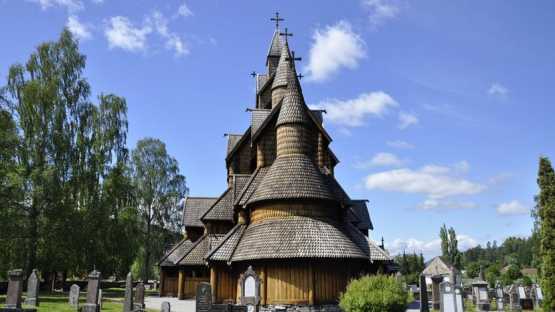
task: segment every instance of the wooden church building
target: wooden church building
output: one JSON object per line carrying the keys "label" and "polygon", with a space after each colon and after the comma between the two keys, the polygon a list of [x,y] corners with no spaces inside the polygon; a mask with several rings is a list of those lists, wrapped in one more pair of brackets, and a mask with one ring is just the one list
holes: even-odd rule
{"label": "wooden church building", "polygon": [[[337,304],[339,295],[345,288],[350,279],[366,274],[389,271],[393,260],[382,246],[378,246],[369,237],[369,231],[373,229],[367,206],[367,200],[352,200],[334,177],[335,168],[339,161],[330,148],[331,138],[322,125],[322,111],[308,109],[306,104],[287,38],[287,30],[282,35],[277,24],[281,19],[276,16],[276,26],[266,59],[267,73],[256,75],[256,107],[250,109],[250,124],[243,134],[228,135],[226,164],[227,168],[227,189],[218,197],[187,197],[184,202],[184,221],[186,236],[167,253],[159,263],[161,271],[161,296],[177,296],[181,299],[194,298],[198,282],[210,282],[215,303],[241,303],[247,298],[256,298],[255,302],[263,308],[278,305],[314,305]],[[255,278],[256,283],[245,287],[250,277]]]}

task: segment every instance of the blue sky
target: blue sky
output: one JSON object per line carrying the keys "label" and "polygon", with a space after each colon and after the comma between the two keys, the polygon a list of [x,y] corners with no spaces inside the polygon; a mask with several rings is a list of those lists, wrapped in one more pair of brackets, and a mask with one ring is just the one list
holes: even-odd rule
{"label": "blue sky", "polygon": [[254,81],[248,74],[254,70],[263,73],[266,52],[275,26],[269,19],[277,9],[286,20],[281,24],[294,33],[289,44],[303,60],[296,66],[306,76],[302,81],[307,104],[327,109],[325,125],[334,139],[332,147],[341,161],[336,170],[337,177],[353,198],[368,198],[375,229],[372,237],[378,241],[383,235],[391,251],[423,251],[428,257],[439,253],[438,231],[443,222],[455,228],[464,248],[513,235],[529,235],[532,225],[529,213],[537,188],[535,183],[538,157],[544,155],[555,157],[553,88],[555,68],[554,56],[555,2],[549,1],[469,1],[465,2],[368,0],[346,1],[257,1],[143,0],[129,1],[99,0],[0,0],[0,26],[2,38],[0,53],[0,71],[5,78],[10,64],[24,61],[39,42],[56,39],[65,24],[80,38],[82,52],[88,56],[86,73],[95,94],[111,92],[126,97],[129,108],[129,145],[146,136],[158,137],[166,142],[169,152],[177,158],[193,195],[218,195],[225,187],[225,133],[242,133],[248,125],[250,115],[244,110],[254,104]]}

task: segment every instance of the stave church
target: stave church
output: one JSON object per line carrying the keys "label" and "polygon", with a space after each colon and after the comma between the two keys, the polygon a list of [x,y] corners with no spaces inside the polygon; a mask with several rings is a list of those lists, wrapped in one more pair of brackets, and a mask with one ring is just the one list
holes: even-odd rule
{"label": "stave church", "polygon": [[227,135],[226,157],[227,187],[219,197],[187,197],[184,201],[184,215],[185,237],[168,251],[160,261],[160,296],[174,296],[184,299],[194,298],[199,282],[209,282],[212,287],[212,296],[215,303],[244,303],[245,298],[254,298],[257,306],[269,308],[277,306],[317,306],[334,305],[350,280],[361,275],[392,272],[395,266],[384,246],[376,244],[368,235],[373,228],[367,205],[368,200],[351,199],[333,175],[339,161],[329,146],[333,140],[323,126],[323,111],[310,109],[306,104],[295,66],[295,57],[289,46],[287,28],[283,34],[279,29],[280,16],[275,16],[276,27],[271,40],[266,58],[266,74],[256,74],[256,106],[249,109],[250,123],[244,133]]}

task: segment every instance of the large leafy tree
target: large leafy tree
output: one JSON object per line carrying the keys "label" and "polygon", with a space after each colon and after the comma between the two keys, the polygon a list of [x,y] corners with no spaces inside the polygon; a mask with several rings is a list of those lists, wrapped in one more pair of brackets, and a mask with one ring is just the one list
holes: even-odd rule
{"label": "large leafy tree", "polygon": [[[64,271],[83,272],[96,265],[110,269],[103,251],[108,250],[127,250],[120,248],[111,248],[112,240],[106,239],[117,220],[113,217],[127,214],[115,214],[114,210],[126,211],[129,205],[120,205],[122,191],[102,185],[124,174],[127,160],[126,138],[127,128],[127,107],[124,99],[114,95],[100,95],[98,106],[90,102],[90,86],[83,74],[87,57],[80,53],[77,42],[68,30],[64,30],[57,41],[40,44],[24,64],[16,64],[10,67],[7,84],[0,96],[2,106],[12,114],[0,131],[5,132],[7,138],[16,135],[17,148],[2,150],[16,153],[5,158],[16,161],[2,163],[2,170],[11,170],[10,184],[19,188],[18,194],[8,196],[13,203],[0,208],[2,215],[9,213],[19,230],[2,237],[13,245],[8,251],[23,251],[23,256],[14,258],[6,266],[25,266],[27,270],[37,267],[45,271]],[[123,188],[130,187],[119,184],[112,184]]]}
{"label": "large leafy tree", "polygon": [[187,190],[184,176],[179,173],[177,160],[168,154],[164,143],[158,139],[146,138],[139,141],[131,154],[133,175],[133,182],[136,192],[137,205],[141,219],[144,225],[143,234],[143,269],[142,276],[145,281],[149,279],[152,261],[160,257],[165,246],[159,244],[160,239],[151,239],[163,229],[167,229],[173,232],[180,232],[182,226],[181,221],[182,211],[179,205]]}
{"label": "large leafy tree", "polygon": [[537,202],[539,209],[538,213],[540,222],[539,222],[541,246],[540,251],[542,260],[541,273],[542,287],[544,294],[544,311],[555,311],[555,173],[550,161],[547,157],[541,157],[539,163],[538,184],[540,192],[537,198]]}

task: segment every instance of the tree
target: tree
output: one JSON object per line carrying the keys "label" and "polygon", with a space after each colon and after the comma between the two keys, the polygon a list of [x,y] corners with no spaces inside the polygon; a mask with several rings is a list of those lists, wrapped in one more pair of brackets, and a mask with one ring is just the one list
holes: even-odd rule
{"label": "tree", "polygon": [[132,152],[132,160],[133,182],[136,192],[136,199],[141,219],[144,224],[143,235],[143,278],[146,282],[150,275],[151,259],[160,257],[165,246],[154,246],[151,242],[156,227],[170,229],[175,232],[181,232],[181,220],[182,212],[179,206],[180,200],[185,196],[187,189],[184,176],[180,174],[177,161],[167,153],[165,145],[161,140],[150,138],[146,138],[139,141],[136,148]]}
{"label": "tree", "polygon": [[540,190],[537,202],[539,209],[540,246],[540,251],[542,260],[541,273],[542,289],[544,293],[544,311],[555,311],[555,173],[550,161],[547,157],[541,157],[539,163],[539,169],[537,182]]}
{"label": "tree", "polygon": [[458,248],[458,241],[455,230],[451,226],[448,230],[445,223],[440,230],[441,245],[442,251],[442,256],[450,262],[454,266],[460,270],[462,266],[462,256]]}

